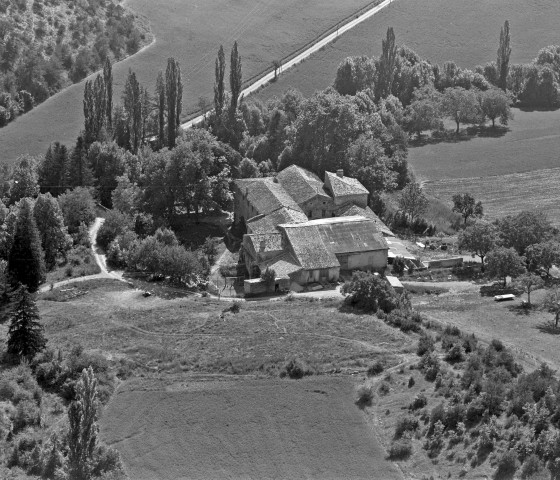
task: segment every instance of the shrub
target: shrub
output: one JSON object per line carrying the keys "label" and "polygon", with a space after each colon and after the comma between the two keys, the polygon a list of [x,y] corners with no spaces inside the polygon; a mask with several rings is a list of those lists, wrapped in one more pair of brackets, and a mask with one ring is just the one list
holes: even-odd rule
{"label": "shrub", "polygon": [[518,461],[516,453],[514,449],[510,449],[502,454],[498,462],[498,467],[495,476],[498,478],[511,478],[514,474],[518,467]]}
{"label": "shrub", "polygon": [[408,388],[412,388],[415,384],[415,381],[413,377],[411,376],[408,381]]}
{"label": "shrub", "polygon": [[371,405],[374,395],[372,386],[364,383],[357,388],[356,400],[356,404],[361,408]]}
{"label": "shrub", "polygon": [[427,400],[426,396],[422,393],[419,393],[421,394],[416,395],[408,408],[414,411],[422,408],[426,406],[427,404]]}
{"label": "shrub", "polygon": [[405,459],[411,455],[412,451],[412,443],[410,439],[398,439],[400,440],[393,441],[389,449],[389,458],[394,460]]}
{"label": "shrub", "polygon": [[379,360],[377,360],[368,368],[367,373],[368,376],[373,376],[378,375],[383,372],[384,368],[383,362]]}
{"label": "shrub", "polygon": [[284,366],[280,373],[280,377],[283,378],[287,376],[292,379],[300,379],[305,376],[313,374],[312,370],[302,361],[298,358],[291,358]]}
{"label": "shrub", "polygon": [[464,353],[462,345],[458,343],[456,343],[449,349],[445,356],[445,360],[451,363],[460,362],[464,360]]}
{"label": "shrub", "polygon": [[433,352],[434,348],[434,342],[433,338],[429,335],[425,333],[423,333],[420,338],[418,342],[417,351],[417,356],[423,356],[424,354]]}
{"label": "shrub", "polygon": [[[521,470],[520,477],[524,480],[537,477],[541,473],[545,474],[545,467],[543,463],[536,454],[531,454],[524,462]],[[543,475],[543,479],[549,476]]]}
{"label": "shrub", "polygon": [[389,384],[390,383],[383,381],[380,386],[379,391],[382,395],[385,395],[389,393],[391,388]]}
{"label": "shrub", "polygon": [[426,381],[434,381],[440,371],[440,362],[438,357],[433,353],[427,353],[423,355],[419,363],[419,368],[424,373]]}
{"label": "shrub", "polygon": [[380,310],[387,313],[394,309],[397,304],[397,299],[392,288],[390,286],[387,281],[370,273],[358,271],[353,273],[351,280],[345,283],[341,290],[342,294],[346,296],[345,303],[365,311],[374,313]]}
{"label": "shrub", "polygon": [[415,416],[408,415],[399,419],[396,426],[395,431],[395,438],[401,438],[405,432],[413,432],[417,429],[419,425],[418,420]]}
{"label": "shrub", "polygon": [[110,243],[118,236],[133,228],[132,219],[127,215],[116,210],[111,210],[108,214],[106,219],[99,229],[97,237],[97,242],[104,250],[108,249]]}
{"label": "shrub", "polygon": [[392,272],[394,275],[401,276],[403,275],[405,267],[405,262],[403,258],[401,257],[396,257],[393,261],[392,268]]}
{"label": "shrub", "polygon": [[28,426],[37,426],[41,424],[41,411],[36,402],[29,400],[24,400],[18,404],[15,416],[13,419],[13,428],[15,433],[22,430]]}

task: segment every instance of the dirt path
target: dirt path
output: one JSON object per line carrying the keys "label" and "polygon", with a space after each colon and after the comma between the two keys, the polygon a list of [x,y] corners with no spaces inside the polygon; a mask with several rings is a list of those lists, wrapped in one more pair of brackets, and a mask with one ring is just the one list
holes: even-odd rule
{"label": "dirt path", "polygon": [[[278,75],[300,63],[314,53],[320,50],[346,32],[372,17],[381,10],[390,4],[395,0],[384,0],[383,2],[355,18],[344,25],[339,27],[336,31],[322,39],[317,41],[304,51],[292,59],[281,65],[278,70]],[[269,73],[257,80],[252,84],[245,88],[240,94],[240,98],[245,97],[261,88],[275,79],[276,75],[273,68]],[[191,120],[181,125],[181,128],[188,129],[195,125],[200,123],[205,120],[207,114],[198,116]]]}
{"label": "dirt path", "polygon": [[57,288],[72,283],[105,278],[126,282],[123,277],[123,271],[108,271],[106,263],[106,256],[102,253],[97,244],[97,235],[99,230],[105,219],[97,216],[89,231],[91,246],[95,260],[101,271],[101,273],[74,278],[46,285],[40,288],[39,292],[46,292],[53,288]]}

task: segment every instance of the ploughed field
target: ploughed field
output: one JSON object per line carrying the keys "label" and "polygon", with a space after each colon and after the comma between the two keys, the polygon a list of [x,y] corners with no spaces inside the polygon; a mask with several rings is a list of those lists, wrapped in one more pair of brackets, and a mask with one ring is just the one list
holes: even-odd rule
{"label": "ploughed field", "polygon": [[121,387],[105,411],[101,421],[101,435],[106,442],[120,451],[129,476],[138,480],[219,478],[224,479],[292,479],[297,478],[320,479],[351,479],[382,478],[388,480],[402,478],[395,466],[385,459],[386,455],[365,415],[354,403],[354,379],[346,377],[313,377],[300,380],[227,380],[185,381],[165,386],[158,382],[134,381]]}
{"label": "ploughed field", "polygon": [[[372,0],[346,0],[342,2],[331,0],[238,0],[234,2],[225,0],[127,0],[125,5],[149,20],[156,42],[113,67],[115,86],[115,101],[119,100],[129,68],[135,71],[139,81],[153,94],[158,71],[165,70],[168,57],[175,57],[182,66],[184,89],[184,114],[197,110],[200,96],[205,97],[209,106],[212,102],[215,58],[220,44],[224,45],[227,64],[234,40],[238,40],[245,79],[271,67],[273,61],[290,54],[313,40],[325,31],[370,3]],[[82,102],[84,81],[55,95],[38,107],[0,130],[0,161],[13,162],[20,153],[43,154],[51,142],[60,141],[72,146],[83,125],[83,109]]]}

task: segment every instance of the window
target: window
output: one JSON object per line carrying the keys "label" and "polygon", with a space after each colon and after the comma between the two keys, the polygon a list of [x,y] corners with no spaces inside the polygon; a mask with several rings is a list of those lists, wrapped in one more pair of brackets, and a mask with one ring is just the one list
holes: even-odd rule
{"label": "window", "polygon": [[311,218],[312,218],[313,215],[311,214],[314,212],[310,211],[309,210],[308,217]]}
{"label": "window", "polygon": [[325,218],[326,216],[326,210],[323,209],[322,212],[322,217]]}

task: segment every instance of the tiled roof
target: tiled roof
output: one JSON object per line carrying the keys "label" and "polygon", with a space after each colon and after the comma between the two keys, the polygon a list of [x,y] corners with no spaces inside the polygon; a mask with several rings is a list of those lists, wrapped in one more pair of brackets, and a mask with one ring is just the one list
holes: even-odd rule
{"label": "tiled roof", "polygon": [[262,271],[268,267],[272,268],[275,272],[277,278],[289,278],[290,275],[296,272],[301,270],[302,268],[297,262],[291,253],[286,252],[281,255],[267,262],[264,262],[259,266]]}
{"label": "tiled roof", "polygon": [[356,179],[346,176],[340,177],[335,173],[329,172],[325,172],[325,174],[328,179],[329,180],[333,196],[337,197],[341,196],[363,194],[369,194],[369,191]]}
{"label": "tiled roof", "polygon": [[298,223],[308,221],[307,216],[302,211],[298,211],[288,208],[283,207],[267,215],[261,215],[254,217],[247,222],[247,227],[253,235],[254,234],[274,233],[278,231],[276,227],[277,225],[287,223]]}
{"label": "tiled roof", "polygon": [[323,190],[323,183],[317,175],[296,165],[292,165],[278,173],[277,178],[282,186],[299,205],[311,199],[316,196],[322,197],[330,200],[330,196]]}
{"label": "tiled roof", "polygon": [[282,252],[282,237],[280,233],[268,234],[256,234],[244,235],[243,243],[252,250],[255,254],[277,252]]}
{"label": "tiled roof", "polygon": [[269,177],[256,179],[244,179],[235,181],[236,186],[240,189],[243,194],[247,193],[247,200],[256,210],[260,214],[268,214],[283,207],[291,208],[296,211],[303,212],[299,206],[280,184]]}
{"label": "tiled roof", "polygon": [[338,217],[357,216],[355,215],[366,217],[374,222],[378,230],[387,236],[395,236],[392,232],[379,218],[369,207],[364,208],[351,204],[349,204],[342,207],[335,212]]}
{"label": "tiled roof", "polygon": [[287,238],[291,246],[296,259],[303,269],[310,270],[341,267],[336,257],[325,245],[322,240],[317,226],[304,224],[286,224],[280,226],[285,232]]}
{"label": "tiled roof", "polygon": [[340,217],[351,219],[353,221],[345,222],[335,222],[319,224],[317,226],[324,244],[333,253],[338,254],[382,250],[388,250],[388,245],[381,233],[379,233],[373,221],[363,217]]}

